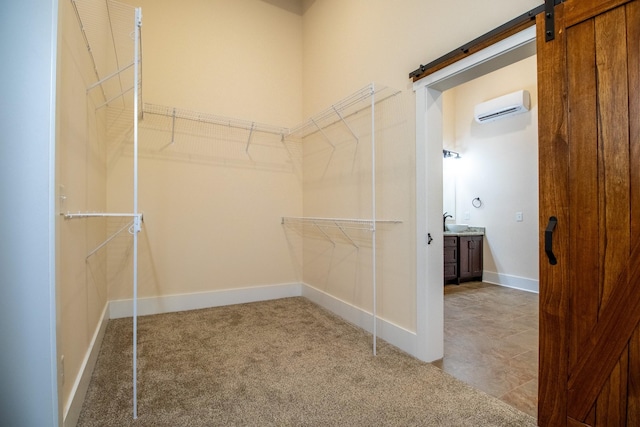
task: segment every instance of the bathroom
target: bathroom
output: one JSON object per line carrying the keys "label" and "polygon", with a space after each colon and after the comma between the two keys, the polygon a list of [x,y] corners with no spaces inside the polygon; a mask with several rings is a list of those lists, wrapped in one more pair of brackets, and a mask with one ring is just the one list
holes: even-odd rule
{"label": "bathroom", "polygon": [[[443,158],[443,213],[452,216],[446,218],[446,224],[462,224],[484,228],[482,281],[538,293],[538,169],[536,59],[535,55],[444,92],[443,106],[444,110],[443,153],[451,150],[454,154]],[[477,104],[521,90],[527,91],[530,96],[530,111],[484,123],[477,123],[474,118],[474,109]]]}

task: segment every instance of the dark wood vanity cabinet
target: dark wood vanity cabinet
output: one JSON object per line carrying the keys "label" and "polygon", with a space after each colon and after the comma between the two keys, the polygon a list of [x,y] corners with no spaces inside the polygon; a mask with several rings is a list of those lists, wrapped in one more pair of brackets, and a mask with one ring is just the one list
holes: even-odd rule
{"label": "dark wood vanity cabinet", "polygon": [[483,235],[457,236],[450,236],[444,235],[444,282],[447,283],[475,280],[482,280],[483,268]]}
{"label": "dark wood vanity cabinet", "polygon": [[445,284],[453,280],[458,281],[458,236],[444,236],[444,278]]}
{"label": "dark wood vanity cabinet", "polygon": [[461,236],[459,239],[459,277],[460,281],[471,280],[482,280],[483,268],[483,236]]}

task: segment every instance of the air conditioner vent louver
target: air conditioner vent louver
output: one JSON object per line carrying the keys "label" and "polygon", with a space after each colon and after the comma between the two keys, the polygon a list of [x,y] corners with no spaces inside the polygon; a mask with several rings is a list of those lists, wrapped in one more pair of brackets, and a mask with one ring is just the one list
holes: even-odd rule
{"label": "air conditioner vent louver", "polygon": [[528,91],[521,90],[516,92],[493,99],[482,103],[475,106],[474,114],[475,120],[479,123],[487,123],[499,119],[523,113],[529,111],[530,107],[530,96]]}

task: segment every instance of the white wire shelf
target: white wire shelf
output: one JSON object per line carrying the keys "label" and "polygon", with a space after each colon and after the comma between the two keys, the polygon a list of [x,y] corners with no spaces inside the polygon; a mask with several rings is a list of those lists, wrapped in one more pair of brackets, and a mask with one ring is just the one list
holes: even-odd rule
{"label": "white wire shelf", "polygon": [[246,130],[250,132],[262,132],[284,136],[289,133],[289,129],[242,119],[232,118],[206,113],[189,110],[170,107],[153,104],[145,103],[143,107],[143,114],[151,114],[163,116],[173,119],[180,119],[193,121],[208,124],[228,127]]}
{"label": "white wire shelf", "polygon": [[143,213],[111,213],[89,212],[82,212],[72,213],[68,212],[66,213],[61,213],[65,219],[93,218],[98,217],[111,217],[138,218],[142,219]]}
{"label": "white wire shelf", "polygon": [[303,224],[307,224],[324,227],[335,227],[345,229],[351,229],[371,231],[374,228],[375,224],[398,224],[403,222],[400,220],[380,220],[348,218],[337,218],[315,217],[282,217],[281,224],[286,225]]}
{"label": "white wire shelf", "polygon": [[328,228],[336,228],[348,242],[359,250],[359,246],[349,233],[349,231],[354,230],[371,232],[375,232],[376,228],[376,224],[397,224],[403,222],[399,220],[383,220],[361,219],[337,218],[311,217],[282,217],[281,222],[282,225],[297,226],[302,226],[307,225],[315,227],[322,233],[324,237],[328,240],[335,246],[336,241],[324,230]]}
{"label": "white wire shelf", "polygon": [[359,90],[339,101],[290,130],[288,136],[300,138],[304,138],[317,132],[321,132],[328,127],[336,123],[341,122],[345,125],[357,141],[358,137],[349,126],[346,119],[366,109],[370,109],[372,105],[371,98],[374,97],[373,103],[376,104],[400,93],[400,91],[372,83]]}

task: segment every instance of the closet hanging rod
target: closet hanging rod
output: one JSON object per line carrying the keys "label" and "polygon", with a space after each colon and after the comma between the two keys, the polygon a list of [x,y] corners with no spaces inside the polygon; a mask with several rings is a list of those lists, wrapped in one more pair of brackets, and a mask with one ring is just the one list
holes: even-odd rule
{"label": "closet hanging rod", "polygon": [[93,218],[94,217],[114,217],[139,218],[143,221],[143,214],[141,213],[98,213],[96,212],[92,213],[86,212],[88,213],[82,213],[80,212],[76,213],[72,213],[66,212],[68,213],[62,213],[59,215],[63,215],[65,219]]}
{"label": "closet hanging rod", "polygon": [[133,62],[121,69],[107,76],[91,85],[87,88],[87,92],[88,92],[94,88],[101,85],[112,78],[117,76],[123,72],[124,71],[134,66],[134,62]]}
{"label": "closet hanging rod", "polygon": [[260,132],[283,136],[289,134],[289,129],[256,122],[238,119],[198,112],[188,110],[146,103],[143,105],[143,113],[148,114],[170,117],[174,117],[174,109],[176,119],[188,120],[200,123],[223,126],[245,130],[251,132]]}

